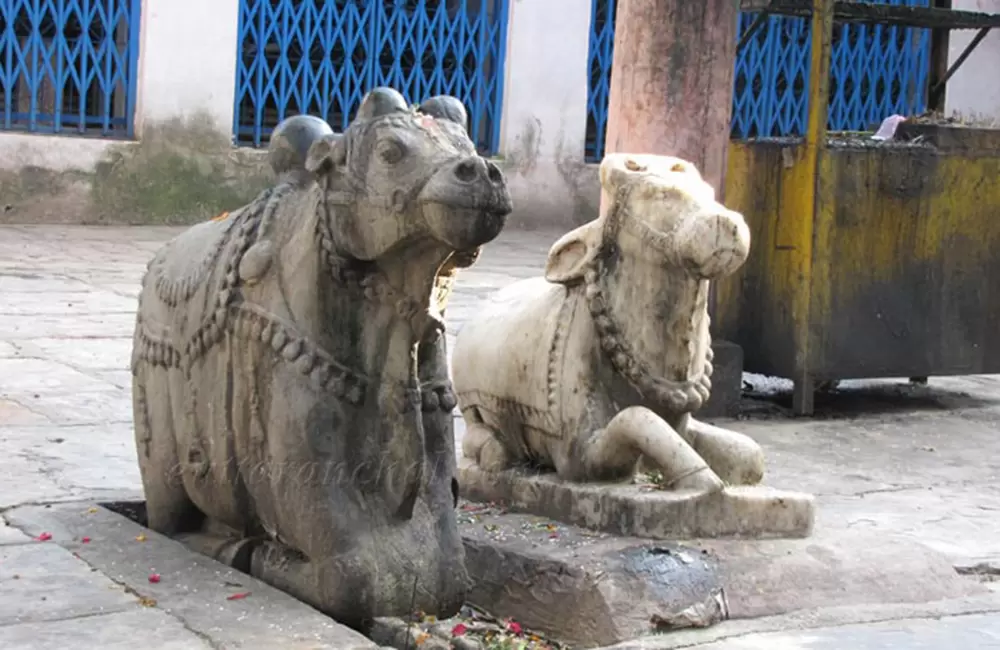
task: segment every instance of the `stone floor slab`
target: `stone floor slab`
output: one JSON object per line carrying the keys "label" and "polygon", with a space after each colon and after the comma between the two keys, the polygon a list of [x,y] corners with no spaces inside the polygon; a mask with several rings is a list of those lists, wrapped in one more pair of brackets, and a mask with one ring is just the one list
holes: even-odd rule
{"label": "stone floor slab", "polygon": [[[0,546],[0,626],[18,623],[47,621],[119,611],[135,606],[138,601],[102,574],[95,572],[65,549],[51,542],[33,542],[26,544]],[[38,535],[45,531],[39,530],[33,534]]]}
{"label": "stone floor slab", "polygon": [[[18,508],[5,513],[8,520],[32,536],[44,530],[52,533],[54,542],[75,553],[95,570],[106,575],[182,622],[186,628],[207,639],[213,647],[246,650],[374,650],[377,646],[358,633],[343,626],[290,596],[261,582],[227,567],[99,506],[92,510],[88,504],[74,504]],[[153,584],[147,579],[151,573],[160,574],[160,582]],[[84,536],[91,538],[88,544],[80,543]],[[246,595],[241,598],[229,599],[235,595]]]}
{"label": "stone floor slab", "polygon": [[[0,440],[16,441],[23,455],[42,476],[56,476],[60,487],[77,492],[98,491],[127,491],[142,490],[131,422],[114,424],[110,423],[91,426],[61,426],[12,428],[0,429]],[[92,453],[94,448],[102,450],[98,456]]]}
{"label": "stone floor slab", "polygon": [[29,273],[19,273],[8,271],[0,272],[0,295],[12,293],[38,294],[50,292],[74,293],[86,293],[92,290],[91,286],[84,282],[51,274]]}
{"label": "stone floor slab", "polygon": [[42,415],[47,421],[58,424],[76,425],[85,424],[131,423],[133,416],[130,391],[108,383],[103,379],[97,379],[111,389],[59,394],[46,394],[36,399],[29,397],[19,398],[21,402],[30,405],[31,411]]}
{"label": "stone floor slab", "polygon": [[21,341],[26,339],[59,337],[72,338],[81,338],[131,337],[134,333],[135,321],[135,313],[110,313],[108,314],[90,314],[70,316],[59,314],[44,315],[28,317],[19,315],[0,314],[0,339],[11,341]]}
{"label": "stone floor slab", "polygon": [[0,545],[15,544],[22,544],[32,541],[30,538],[18,529],[8,525],[7,522],[0,517]]}
{"label": "stone floor slab", "polygon": [[134,313],[136,308],[136,300],[110,291],[93,288],[89,291],[68,293],[62,292],[0,292],[0,313],[29,316],[47,314],[77,314]]}
{"label": "stone floor slab", "polygon": [[119,337],[117,338],[89,338],[85,340],[61,338],[36,338],[24,343],[24,347],[30,349],[34,356],[39,356],[69,365],[82,370],[128,370],[132,346],[132,337]]}
{"label": "stone floor slab", "polygon": [[17,358],[15,359],[0,359],[0,394],[15,395],[32,395],[46,393],[60,393],[84,391],[100,391],[115,387],[62,364],[47,360],[27,358]]}
{"label": "stone floor slab", "polygon": [[[41,463],[32,459],[23,450],[16,453],[9,453],[3,457],[0,473],[0,509],[28,503],[54,501],[71,497],[71,491],[59,485],[51,475],[45,472]],[[12,449],[15,445],[4,441],[3,433],[0,431],[0,449]]]}
{"label": "stone floor slab", "polygon": [[551,518],[568,523],[619,535],[658,539],[675,539],[734,536],[755,538],[804,537],[810,535],[814,519],[814,500],[811,495],[760,487],[727,487],[723,491],[709,494],[680,491],[652,490],[629,484],[574,483],[560,480],[552,473],[540,474],[514,469],[501,472],[486,472],[464,457],[459,463],[458,475],[463,495],[472,501],[505,503],[514,510]]}
{"label": "stone floor slab", "polygon": [[0,426],[25,426],[51,424],[51,420],[40,413],[14,400],[0,397]]}
{"label": "stone floor slab", "polygon": [[160,610],[138,607],[126,611],[105,615],[40,623],[30,623],[0,627],[3,650],[134,650],[138,647],[160,650],[215,650],[215,646],[184,627],[181,622]]}
{"label": "stone floor slab", "polygon": [[906,620],[863,625],[852,625],[797,631],[752,635],[696,646],[690,646],[691,650],[878,650],[894,649],[917,650],[993,650],[1000,649],[1000,616],[992,614],[950,617],[943,619],[928,619]]}

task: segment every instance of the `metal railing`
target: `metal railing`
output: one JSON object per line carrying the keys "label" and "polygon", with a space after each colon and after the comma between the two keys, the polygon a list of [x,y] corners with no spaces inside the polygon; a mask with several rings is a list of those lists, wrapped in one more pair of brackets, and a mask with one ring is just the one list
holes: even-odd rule
{"label": "metal railing", "polygon": [[273,128],[285,117],[305,113],[323,117],[337,130],[345,129],[367,91],[376,86],[393,86],[413,103],[442,92],[460,97],[469,109],[471,136],[482,153],[492,154],[498,150],[508,9],[508,0],[241,0],[236,98],[235,134],[238,145],[264,146]]}
{"label": "metal railing", "polygon": [[124,138],[133,138],[138,56],[140,0],[0,0],[0,105],[3,111],[0,120],[1,130]]}

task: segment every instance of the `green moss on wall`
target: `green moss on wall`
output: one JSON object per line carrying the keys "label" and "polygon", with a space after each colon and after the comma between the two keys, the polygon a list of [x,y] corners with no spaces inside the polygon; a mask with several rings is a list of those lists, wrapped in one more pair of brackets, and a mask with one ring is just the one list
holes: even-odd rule
{"label": "green moss on wall", "polygon": [[245,205],[274,181],[263,151],[233,148],[228,134],[219,131],[206,115],[148,125],[137,142],[122,142],[110,146],[101,160],[90,170],[57,171],[28,166],[12,171],[0,171],[0,223],[152,224],[161,225],[180,225],[198,222]]}
{"label": "green moss on wall", "polygon": [[155,125],[144,130],[140,143],[124,143],[111,148],[102,162],[97,165],[92,183],[92,209],[97,221],[160,224],[186,224],[203,220],[246,204],[273,181],[262,152],[232,148],[228,137],[215,130],[207,118],[197,117],[182,122],[178,120]]}

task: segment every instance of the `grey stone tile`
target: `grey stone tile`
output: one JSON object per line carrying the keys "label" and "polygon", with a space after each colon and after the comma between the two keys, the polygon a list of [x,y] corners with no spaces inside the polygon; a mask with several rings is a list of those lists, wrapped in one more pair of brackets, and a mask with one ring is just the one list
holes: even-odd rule
{"label": "grey stone tile", "polygon": [[88,338],[84,339],[66,338],[37,338],[24,342],[23,346],[26,352],[32,352],[31,356],[41,356],[57,362],[63,363],[78,369],[111,370],[128,370],[131,356],[132,344],[132,337],[119,337],[117,338]]}
{"label": "grey stone tile", "polygon": [[0,518],[0,545],[17,544],[21,544],[31,542],[31,538],[26,535],[18,529],[7,524],[7,522]]}
{"label": "grey stone tile", "polygon": [[[37,427],[0,430],[0,454],[8,447],[28,460],[31,467],[38,473],[55,481],[60,488],[68,491],[90,493],[94,491],[141,491],[141,483],[131,422],[92,426]],[[10,488],[13,494],[23,493],[24,489],[15,485]],[[18,501],[22,503],[31,500],[22,497]]]}
{"label": "grey stone tile", "polygon": [[15,341],[37,338],[65,337],[72,338],[132,337],[134,331],[136,319],[135,313],[120,313],[72,315],[43,315],[26,317],[22,315],[0,314],[0,339]]}
{"label": "grey stone tile", "polygon": [[16,293],[0,292],[0,313],[30,316],[44,314],[92,314],[115,313],[135,313],[137,304],[137,300],[109,291],[101,291],[93,289],[91,291],[70,293],[60,292],[26,292]]}
{"label": "grey stone tile", "polygon": [[0,397],[0,426],[22,426],[51,424],[50,420],[39,412],[32,409],[14,400],[6,398]]}
{"label": "grey stone tile", "polygon": [[4,650],[134,650],[139,647],[160,650],[208,650],[214,647],[209,642],[184,627],[182,623],[165,612],[157,609],[137,607],[126,611],[81,619],[11,625],[0,630]]}
{"label": "grey stone tile", "polygon": [[48,393],[64,393],[72,391],[99,391],[115,389],[111,384],[87,375],[65,365],[48,360],[24,358],[0,359],[0,395],[21,396]]}
{"label": "grey stone tile", "polygon": [[132,423],[132,404],[129,391],[113,385],[109,390],[65,393],[66,394],[42,394],[38,399],[28,398],[21,398],[22,403],[28,403],[32,411],[43,416],[53,423],[71,425],[121,423]]}
{"label": "grey stone tile", "polygon": [[118,611],[135,606],[137,600],[105,576],[92,570],[87,564],[73,556],[69,551],[52,542],[36,542],[28,544],[0,546],[0,627],[17,623],[37,622]]}

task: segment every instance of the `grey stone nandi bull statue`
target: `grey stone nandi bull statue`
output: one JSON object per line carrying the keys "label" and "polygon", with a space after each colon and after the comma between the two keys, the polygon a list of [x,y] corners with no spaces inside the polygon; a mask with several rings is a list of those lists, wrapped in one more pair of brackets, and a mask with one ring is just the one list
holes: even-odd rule
{"label": "grey stone nandi bull statue", "polygon": [[453,378],[467,429],[463,444],[464,455],[486,471],[499,471],[522,464],[554,469],[560,479],[579,482],[630,479],[641,463],[660,471],[667,489],[701,492],[721,491],[725,484],[752,485],[762,480],[764,466],[761,448],[749,437],[699,422],[691,416],[710,395],[712,367],[707,303],[710,280],[737,270],[749,254],[750,234],[742,216],[717,203],[713,189],[690,164],[677,158],[615,154],[604,159],[599,176],[610,207],[603,216],[563,236],[550,250],[544,278],[525,280],[503,290],[459,332],[453,359]]}
{"label": "grey stone nandi bull statue", "polygon": [[288,592],[349,625],[361,627],[374,616],[407,614],[415,608],[445,616],[460,609],[468,585],[454,509],[457,498],[452,411],[456,401],[448,380],[441,306],[434,297],[446,294],[454,267],[470,263],[479,247],[499,235],[512,205],[502,172],[478,154],[467,133],[467,112],[456,98],[436,97],[413,109],[392,89],[379,89],[366,96],[353,123],[339,136],[318,118],[292,117],[276,130],[269,155],[280,181],[249,205],[225,217],[190,228],[156,254],[143,281],[132,358],[136,439],[150,527],[188,542]]}

